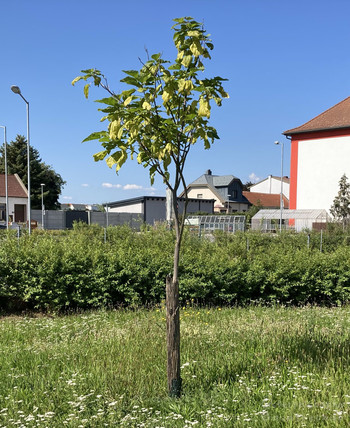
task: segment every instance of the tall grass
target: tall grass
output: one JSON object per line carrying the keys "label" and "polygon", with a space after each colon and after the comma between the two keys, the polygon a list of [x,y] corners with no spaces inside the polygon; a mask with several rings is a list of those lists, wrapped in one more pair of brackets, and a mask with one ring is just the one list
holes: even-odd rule
{"label": "tall grass", "polygon": [[215,309],[182,308],[181,315],[183,395],[181,399],[169,399],[166,392],[165,317],[164,309],[102,311],[54,317],[8,317],[0,320],[0,427],[138,427],[336,427],[348,427],[350,423],[349,411],[350,407],[350,311],[348,307],[336,308],[305,307],[296,308],[250,306],[245,308]]}

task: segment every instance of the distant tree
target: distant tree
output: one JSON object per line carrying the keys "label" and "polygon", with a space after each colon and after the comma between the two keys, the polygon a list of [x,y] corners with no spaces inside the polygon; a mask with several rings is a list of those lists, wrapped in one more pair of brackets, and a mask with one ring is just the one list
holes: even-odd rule
{"label": "distant tree", "polygon": [[349,221],[350,215],[350,185],[348,182],[347,176],[344,173],[339,182],[339,190],[337,195],[334,199],[333,204],[330,209],[330,212],[337,221],[342,222],[344,230],[346,225]]}
{"label": "distant tree", "polygon": [[250,181],[247,181],[247,182],[243,184],[243,191],[250,191],[250,188],[254,183]]}
{"label": "distant tree", "polygon": [[97,204],[97,208],[98,212],[104,212],[106,211],[104,206],[101,204]]}
{"label": "distant tree", "polygon": [[[41,209],[41,184],[45,184],[44,189],[44,203],[46,209],[59,209],[60,205],[58,201],[59,196],[65,183],[60,174],[56,173],[52,167],[42,162],[38,150],[31,146],[30,147],[31,201],[31,205],[32,209]],[[15,141],[8,142],[7,151],[8,174],[17,174],[27,187],[27,142],[24,136],[17,135]],[[0,152],[1,156],[0,161],[0,173],[5,173],[4,158],[4,147],[1,145]]]}

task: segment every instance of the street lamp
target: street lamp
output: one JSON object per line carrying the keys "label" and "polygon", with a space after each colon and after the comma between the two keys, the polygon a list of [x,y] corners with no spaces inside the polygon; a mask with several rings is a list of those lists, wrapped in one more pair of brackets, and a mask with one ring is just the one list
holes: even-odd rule
{"label": "street lamp", "polygon": [[7,230],[9,227],[9,214],[8,195],[8,180],[7,161],[7,149],[6,130],[6,126],[1,126],[0,124],[0,127],[4,129],[4,154],[5,174],[5,193],[6,213],[6,224]]}
{"label": "street lamp", "polygon": [[283,142],[275,141],[275,144],[281,146],[281,181],[280,200],[280,233],[282,230],[282,221],[283,203],[283,156],[284,144]]}
{"label": "street lamp", "polygon": [[44,194],[43,189],[45,185],[45,184],[42,183],[41,186],[41,191],[42,207],[42,229],[44,229],[44,216],[45,212],[44,201]]}
{"label": "street lamp", "polygon": [[11,90],[16,94],[20,95],[20,97],[24,100],[26,104],[27,120],[27,171],[28,181],[27,185],[28,195],[28,206],[27,210],[28,226],[28,231],[30,235],[31,233],[31,201],[30,196],[31,192],[30,185],[30,143],[29,122],[29,103],[23,96],[19,87],[14,85],[12,87],[11,85]]}

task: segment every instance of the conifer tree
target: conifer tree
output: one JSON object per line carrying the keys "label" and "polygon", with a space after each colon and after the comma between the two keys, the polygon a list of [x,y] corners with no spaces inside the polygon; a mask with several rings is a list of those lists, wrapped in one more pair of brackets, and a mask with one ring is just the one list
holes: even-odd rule
{"label": "conifer tree", "polygon": [[347,177],[344,173],[339,182],[339,190],[337,195],[334,199],[333,204],[330,209],[330,212],[337,221],[341,221],[343,225],[343,229],[344,229],[349,220],[350,214],[350,186]]}
{"label": "conifer tree", "polygon": [[[45,184],[44,189],[44,203],[46,209],[59,209],[60,205],[58,201],[58,198],[65,183],[60,174],[56,173],[52,167],[43,162],[37,149],[30,145],[30,163],[31,185],[31,209],[41,209],[41,184]],[[7,149],[7,158],[8,174],[17,174],[27,187],[27,139],[23,136],[17,134],[15,141],[8,142]],[[5,173],[4,158],[4,146],[0,148],[1,159],[0,157],[0,173]]]}

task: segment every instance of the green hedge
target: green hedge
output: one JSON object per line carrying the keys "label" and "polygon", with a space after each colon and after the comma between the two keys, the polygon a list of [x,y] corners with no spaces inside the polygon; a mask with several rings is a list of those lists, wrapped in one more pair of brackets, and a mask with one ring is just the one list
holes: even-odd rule
{"label": "green hedge", "polygon": [[[146,228],[140,234],[127,227],[109,227],[105,243],[103,228],[77,225],[73,230],[60,233],[39,232],[22,236],[19,240],[3,232],[0,244],[0,309],[10,311],[27,309],[52,310],[80,309],[124,305],[154,305],[165,299],[165,278],[172,270],[172,260],[174,240],[173,233],[163,228],[154,229]],[[180,275],[180,297],[183,305],[192,300],[200,304],[245,304],[252,301],[275,302],[298,304],[312,303],[339,304],[350,300],[350,240],[342,234],[324,234],[323,253],[319,250],[320,234],[311,234],[311,248],[307,248],[307,234],[266,235],[251,233],[233,235],[217,234],[214,242],[185,233],[181,256]]]}

